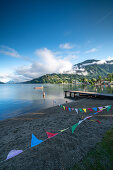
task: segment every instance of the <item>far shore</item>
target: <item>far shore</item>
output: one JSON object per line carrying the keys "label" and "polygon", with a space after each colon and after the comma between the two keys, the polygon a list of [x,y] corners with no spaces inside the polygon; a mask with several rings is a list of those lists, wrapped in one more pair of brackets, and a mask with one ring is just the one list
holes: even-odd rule
{"label": "far shore", "polygon": [[[110,129],[113,125],[113,118],[109,115],[112,115],[112,109],[108,112],[105,110],[94,116],[92,120],[98,120],[102,123],[94,122],[96,121],[87,120],[81,123],[75,130],[73,135],[71,131],[71,126],[75,124],[80,120],[84,118],[89,115],[90,111],[87,111],[87,113],[80,113],[80,111],[78,115],[75,111],[64,111],[60,106],[57,106],[46,109],[44,109],[38,112],[34,112],[2,121],[0,121],[0,151],[1,155],[0,157],[0,161],[5,160],[9,152],[14,149],[24,150],[28,147],[30,147],[32,133],[39,139],[44,140],[47,138],[46,131],[53,133],[58,133],[63,129],[69,127],[69,129],[62,133],[32,148],[27,150],[21,154],[0,164],[0,169],[12,169],[21,170],[41,169],[45,170],[49,169],[53,170],[54,169],[58,170],[67,169],[72,167],[86,156],[86,155],[91,148],[94,148],[95,144],[101,141],[106,131]],[[113,105],[112,100],[107,100],[85,99],[80,100],[71,102],[63,104],[68,107],[81,108],[86,108],[99,107],[109,105]]]}

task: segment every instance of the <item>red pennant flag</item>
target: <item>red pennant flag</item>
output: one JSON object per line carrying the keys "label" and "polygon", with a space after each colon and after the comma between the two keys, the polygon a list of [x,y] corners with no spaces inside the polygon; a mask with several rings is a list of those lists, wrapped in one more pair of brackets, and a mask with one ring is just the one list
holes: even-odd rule
{"label": "red pennant flag", "polygon": [[98,120],[95,120],[99,123],[102,123]]}
{"label": "red pennant flag", "polygon": [[90,108],[88,108],[89,111],[94,111]]}
{"label": "red pennant flag", "polygon": [[67,112],[68,111],[68,107],[66,107]]}
{"label": "red pennant flag", "polygon": [[54,133],[46,132],[46,133],[49,139],[50,138],[55,136],[59,133]]}

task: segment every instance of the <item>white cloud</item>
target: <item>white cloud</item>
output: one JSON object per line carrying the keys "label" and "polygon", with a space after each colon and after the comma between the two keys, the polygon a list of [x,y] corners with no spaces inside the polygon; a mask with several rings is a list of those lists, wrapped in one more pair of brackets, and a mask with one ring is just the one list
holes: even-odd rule
{"label": "white cloud", "polygon": [[98,50],[96,48],[92,48],[92,49],[85,51],[86,54],[96,52]]}
{"label": "white cloud", "polygon": [[110,61],[113,60],[113,57],[109,56],[108,57],[106,60],[106,61]]}
{"label": "white cloud", "polygon": [[66,43],[64,44],[60,44],[59,47],[63,49],[70,49],[74,48],[74,45],[70,45],[70,43]]}
{"label": "white cloud", "polygon": [[13,80],[15,82],[21,82],[25,81],[30,80],[29,78],[24,76],[25,75],[19,75],[12,72],[8,73],[0,73],[0,80],[1,82],[5,82],[5,83],[11,80]]}
{"label": "white cloud", "polygon": [[0,46],[0,53],[6,55],[17,58],[21,58],[22,56],[15,50],[6,46]]}
{"label": "white cloud", "polygon": [[70,62],[66,59],[65,58],[63,59],[60,58],[55,56],[55,54],[50,50],[46,48],[42,49],[40,49],[36,50],[35,54],[40,58],[40,62],[35,62],[28,66],[26,66],[19,68],[16,69],[16,74],[19,75],[23,76],[27,79],[31,79],[36,78],[45,74],[56,73],[64,73],[72,69],[72,65],[71,62]]}

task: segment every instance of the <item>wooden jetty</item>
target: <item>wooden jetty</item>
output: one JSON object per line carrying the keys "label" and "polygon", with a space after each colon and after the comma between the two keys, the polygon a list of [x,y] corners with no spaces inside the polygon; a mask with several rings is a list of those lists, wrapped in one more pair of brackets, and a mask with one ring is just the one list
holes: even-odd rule
{"label": "wooden jetty", "polygon": [[113,94],[107,94],[92,92],[78,91],[67,90],[69,91],[64,91],[65,95],[66,98],[70,98],[81,97],[88,97],[91,98],[89,97],[94,98],[98,98],[109,99],[113,99]]}

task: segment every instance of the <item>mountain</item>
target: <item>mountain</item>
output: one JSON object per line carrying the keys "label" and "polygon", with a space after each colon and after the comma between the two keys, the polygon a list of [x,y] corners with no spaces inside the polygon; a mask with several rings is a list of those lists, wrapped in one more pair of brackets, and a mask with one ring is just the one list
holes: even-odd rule
{"label": "mountain", "polygon": [[54,73],[52,74],[47,74],[38,78],[34,79],[30,81],[24,82],[25,83],[53,83],[51,84],[56,83],[71,83],[73,82],[71,81],[79,78],[79,75],[73,74],[58,74]]}
{"label": "mountain", "polygon": [[8,81],[7,84],[15,84],[15,82],[11,80],[12,81]]}
{"label": "mountain", "polygon": [[4,84],[6,83],[0,82],[0,84]]}
{"label": "mountain", "polygon": [[107,76],[107,74],[112,73],[113,73],[113,60],[108,61],[102,60],[97,60],[91,59],[93,60],[87,60],[83,62],[76,64],[73,66],[73,73],[75,74],[87,76],[92,77],[98,77],[99,75],[103,77]]}
{"label": "mountain", "polygon": [[36,78],[30,81],[24,82],[27,83],[71,83],[74,79],[78,80],[85,76],[88,78],[97,78],[98,76],[105,77],[108,75],[106,74],[113,73],[113,60],[108,61],[102,60],[97,60],[93,59],[91,60],[87,60],[83,62],[73,65],[73,66],[72,70],[67,72],[64,74],[57,74],[55,73],[51,74],[47,74],[38,78]]}

